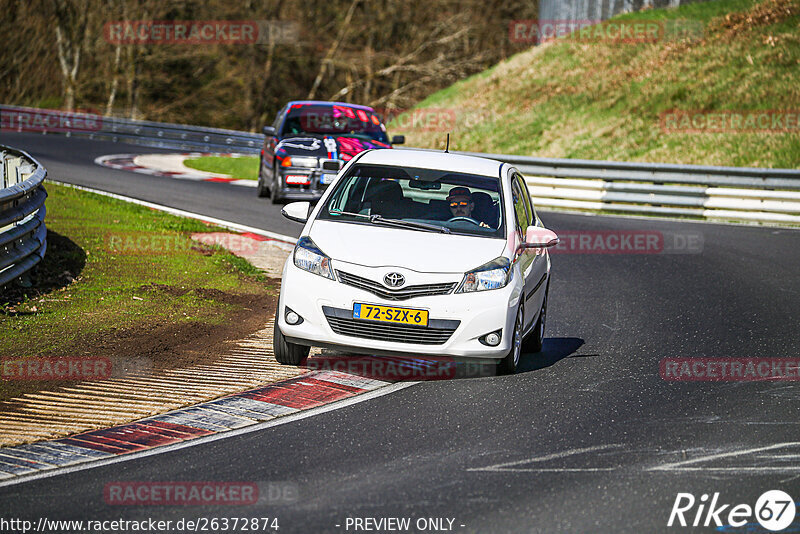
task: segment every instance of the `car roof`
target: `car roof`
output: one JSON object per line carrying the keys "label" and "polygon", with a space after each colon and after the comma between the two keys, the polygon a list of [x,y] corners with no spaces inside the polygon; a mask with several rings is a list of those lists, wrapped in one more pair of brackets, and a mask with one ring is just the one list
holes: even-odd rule
{"label": "car roof", "polygon": [[417,149],[378,149],[365,152],[359,159],[357,163],[385,165],[431,169],[453,172],[460,172],[485,176],[498,177],[503,163],[499,161],[480,157],[449,153],[440,151]]}
{"label": "car roof", "polygon": [[356,109],[360,109],[368,111],[374,111],[374,109],[368,106],[342,102],[334,101],[327,101],[305,100],[299,100],[297,101],[292,101],[288,102],[288,106],[297,105],[321,105],[332,106],[334,105],[347,107]]}

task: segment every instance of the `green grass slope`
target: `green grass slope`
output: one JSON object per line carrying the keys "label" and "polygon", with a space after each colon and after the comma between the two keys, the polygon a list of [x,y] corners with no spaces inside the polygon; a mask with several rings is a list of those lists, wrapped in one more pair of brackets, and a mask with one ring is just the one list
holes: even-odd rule
{"label": "green grass slope", "polygon": [[[613,23],[656,21],[660,24],[703,29],[692,36],[634,43],[566,37],[520,53],[490,69],[436,93],[419,104],[413,113],[439,115],[440,120],[427,127],[401,117],[388,125],[392,133],[406,134],[410,146],[442,148],[446,130],[453,134],[451,146],[458,150],[551,157],[791,168],[800,167],[800,0],[718,0],[673,8],[632,13],[612,19]],[[772,123],[766,130],[724,126],[713,131],[666,131],[662,126],[662,114],[669,111],[740,113],[769,110],[781,113],[780,132]]]}
{"label": "green grass slope", "polygon": [[227,157],[211,156],[204,156],[185,160],[184,165],[191,168],[203,171],[228,175],[234,178],[258,180],[258,172],[259,160],[258,156]]}

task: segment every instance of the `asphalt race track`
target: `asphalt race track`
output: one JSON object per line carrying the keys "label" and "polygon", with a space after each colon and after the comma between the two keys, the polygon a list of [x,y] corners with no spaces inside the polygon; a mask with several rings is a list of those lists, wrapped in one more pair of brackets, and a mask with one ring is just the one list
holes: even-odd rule
{"label": "asphalt race track", "polygon": [[225,183],[196,181],[192,182],[134,173],[102,167],[93,163],[95,157],[111,154],[172,153],[176,150],[164,150],[128,144],[49,135],[1,132],[0,143],[26,150],[43,164],[48,171],[48,178],[106,191],[155,203],[197,212],[220,219],[256,227],[281,229],[283,234],[298,236],[302,226],[293,224],[281,216],[280,211],[272,206],[269,199],[258,199],[253,188],[233,187]]}
{"label": "asphalt race track", "polygon": [[[666,382],[658,372],[663,357],[797,358],[800,345],[800,230],[579,215],[544,212],[544,224],[556,231],[649,231],[701,237],[702,249],[688,254],[555,254],[544,353],[523,355],[523,372],[514,376],[424,382],[384,396],[261,431],[93,469],[0,488],[1,515],[31,519],[172,519],[206,517],[278,517],[281,532],[354,532],[346,518],[450,518],[455,532],[637,532],[690,531],[666,525],[678,493],[719,495],[719,503],[755,505],[758,495],[777,488],[798,499],[800,490],[800,385],[795,381],[751,382]],[[301,227],[282,218],[277,208],[250,189],[215,183],[182,181],[107,169],[92,164],[95,157],[106,154],[158,152],[149,148],[52,136],[3,133],[0,142],[28,150],[44,164],[52,179],[96,188],[294,236]],[[120,481],[238,481],[296,483],[299,498],[290,503],[262,503],[242,507],[108,506],[102,497],[105,484]],[[685,517],[693,521],[697,505]]]}

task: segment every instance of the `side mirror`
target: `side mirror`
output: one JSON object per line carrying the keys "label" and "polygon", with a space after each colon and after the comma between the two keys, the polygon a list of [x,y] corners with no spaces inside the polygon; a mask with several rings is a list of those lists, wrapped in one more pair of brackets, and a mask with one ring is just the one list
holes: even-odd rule
{"label": "side mirror", "polygon": [[405,136],[403,135],[396,135],[391,138],[391,142],[393,145],[404,144],[405,142]]}
{"label": "side mirror", "polygon": [[525,240],[526,241],[519,246],[524,249],[535,248],[548,248],[557,245],[560,241],[557,235],[552,231],[545,228],[534,226],[529,226],[526,232]]}
{"label": "side mirror", "polygon": [[311,206],[310,202],[304,201],[302,202],[293,202],[286,205],[282,208],[281,212],[283,216],[295,222],[304,223],[307,221]]}
{"label": "side mirror", "polygon": [[274,127],[270,126],[264,126],[262,130],[262,131],[264,135],[269,137],[274,136],[276,135],[276,131]]}

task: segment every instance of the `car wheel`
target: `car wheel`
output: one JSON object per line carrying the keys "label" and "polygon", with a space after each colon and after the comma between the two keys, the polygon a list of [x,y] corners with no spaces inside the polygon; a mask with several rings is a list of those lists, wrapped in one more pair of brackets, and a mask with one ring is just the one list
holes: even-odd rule
{"label": "car wheel", "polygon": [[258,179],[258,184],[257,189],[258,197],[262,198],[270,196],[270,190],[266,185],[263,176],[263,170],[260,164]]}
{"label": "car wheel", "polygon": [[518,366],[522,350],[523,307],[520,303],[516,316],[511,347],[508,354],[497,364],[497,375],[514,374]]}
{"label": "car wheel", "polygon": [[549,280],[548,282],[538,319],[534,327],[523,342],[523,350],[528,353],[531,352],[536,353],[542,350],[546,320],[547,306],[549,290]]}
{"label": "car wheel", "polygon": [[280,363],[286,365],[301,365],[307,358],[311,347],[296,344],[288,342],[280,330],[277,317],[278,309],[274,323],[274,328],[273,345],[275,358]]}
{"label": "car wheel", "polygon": [[273,164],[273,176],[271,188],[271,198],[272,204],[277,204],[281,203],[282,199],[280,192],[280,188],[278,183],[279,177],[279,173],[276,167]]}

